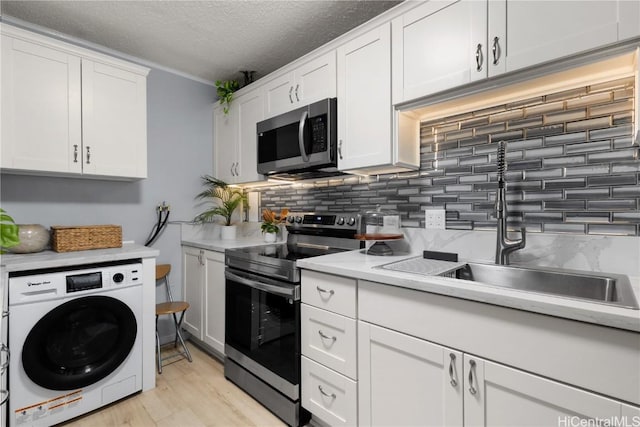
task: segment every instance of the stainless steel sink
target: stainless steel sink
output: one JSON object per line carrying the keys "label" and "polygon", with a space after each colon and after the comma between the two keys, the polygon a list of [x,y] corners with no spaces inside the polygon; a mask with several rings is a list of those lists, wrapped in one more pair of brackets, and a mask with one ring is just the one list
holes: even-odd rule
{"label": "stainless steel sink", "polygon": [[457,278],[494,286],[537,293],[547,294],[634,309],[639,308],[627,276],[622,275],[587,272],[546,268],[532,268],[486,264],[474,263],[468,263],[455,272]]}

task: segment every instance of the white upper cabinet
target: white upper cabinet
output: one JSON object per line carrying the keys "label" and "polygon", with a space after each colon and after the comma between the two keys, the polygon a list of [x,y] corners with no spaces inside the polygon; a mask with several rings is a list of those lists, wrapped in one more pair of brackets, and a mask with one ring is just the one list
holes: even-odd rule
{"label": "white upper cabinet", "polygon": [[398,104],[490,77],[559,59],[640,35],[640,7],[637,1],[611,0],[575,1],[481,0],[436,0],[423,3],[392,20],[393,60],[393,103]]}
{"label": "white upper cabinet", "polygon": [[370,173],[379,173],[411,169],[418,167],[418,139],[412,141],[411,147],[400,147],[394,141],[392,129],[390,24],[386,23],[338,47],[337,52],[338,80],[338,168],[343,171]]}
{"label": "white upper cabinet", "polygon": [[257,173],[257,135],[256,124],[264,118],[262,89],[258,88],[244,93],[234,98],[227,114],[224,114],[222,107],[218,104],[214,109],[214,154],[215,176],[228,183],[235,184],[261,181],[265,179],[263,175]]}
{"label": "white upper cabinet", "polygon": [[125,179],[145,178],[147,174],[147,160],[146,81],[147,69],[36,34],[4,25],[2,29],[2,140],[1,144],[2,156],[1,166],[4,172],[75,176],[81,174],[108,178]]}
{"label": "white upper cabinet", "polygon": [[487,11],[486,1],[463,0],[451,1],[429,1],[397,18],[392,21],[393,59],[393,104],[395,104],[487,77],[486,53]]}
{"label": "white upper cabinet", "polygon": [[235,181],[236,173],[234,169],[237,165],[238,141],[238,118],[236,105],[232,103],[227,114],[224,113],[223,108],[220,104],[216,104],[213,114],[214,148],[214,175],[219,179],[228,183]]}
{"label": "white upper cabinet", "polygon": [[18,39],[2,35],[2,59],[1,84],[2,120],[1,165],[4,170],[29,170],[42,172],[81,173],[81,90],[80,57],[68,53]]}
{"label": "white upper cabinet", "polygon": [[336,63],[335,50],[327,53],[309,60],[296,68],[267,82],[264,87],[264,103],[265,119],[326,98],[336,97]]}
{"label": "white upper cabinet", "polygon": [[488,11],[489,16],[488,36],[490,66],[488,71],[490,76],[527,67],[619,41],[618,28],[620,7],[625,1],[602,0],[596,1],[534,1],[490,0]]}
{"label": "white upper cabinet", "polygon": [[146,77],[126,71],[114,66],[89,60],[82,60],[82,108],[83,124],[82,128],[83,142],[83,173],[104,176],[143,178],[147,176],[146,111]]}

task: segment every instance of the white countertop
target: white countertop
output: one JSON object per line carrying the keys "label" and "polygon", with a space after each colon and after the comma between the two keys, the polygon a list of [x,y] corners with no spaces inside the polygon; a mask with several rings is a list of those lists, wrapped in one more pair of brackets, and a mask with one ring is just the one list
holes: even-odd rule
{"label": "white countertop", "polygon": [[[227,249],[231,249],[235,248],[253,246],[272,244],[274,243],[265,243],[264,239],[261,235],[260,237],[243,237],[233,240],[209,239],[204,238],[202,239],[195,238],[187,239],[182,239],[181,245],[190,246],[218,252],[223,252]],[[279,241],[276,244],[284,242]]]}
{"label": "white countertop", "polygon": [[[394,256],[374,256],[366,255],[360,251],[352,251],[298,260],[297,265],[301,268],[412,289],[497,305],[612,327],[640,332],[640,311],[578,300],[481,284],[474,282],[437,276],[426,276],[381,269],[374,269],[374,267],[417,256],[419,254]],[[636,295],[636,299],[640,302],[640,291],[638,293],[637,278],[633,278],[632,286]]]}
{"label": "white countertop", "polygon": [[49,250],[30,254],[3,254],[0,259],[0,264],[4,271],[10,272],[70,266],[95,263],[124,260],[128,259],[157,257],[159,254],[159,250],[136,244],[125,244],[120,248],[99,249],[80,251],[76,251],[60,253]]}

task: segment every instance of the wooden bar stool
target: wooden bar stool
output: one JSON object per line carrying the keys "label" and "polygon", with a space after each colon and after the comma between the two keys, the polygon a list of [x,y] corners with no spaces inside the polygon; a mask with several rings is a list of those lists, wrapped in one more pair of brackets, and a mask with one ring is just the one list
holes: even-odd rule
{"label": "wooden bar stool", "polygon": [[[156,283],[162,280],[165,283],[168,301],[156,304],[156,340],[157,362],[158,373],[162,374],[162,362],[168,359],[183,355],[187,358],[189,362],[193,362],[189,351],[184,342],[182,335],[180,331],[186,310],[189,308],[189,303],[185,301],[174,301],[172,295],[168,278],[171,268],[171,264],[161,264],[156,266]],[[158,318],[162,315],[172,315],[175,328],[175,332],[174,347],[177,348],[178,340],[184,350],[170,355],[163,358],[161,354],[161,348],[158,330]]]}

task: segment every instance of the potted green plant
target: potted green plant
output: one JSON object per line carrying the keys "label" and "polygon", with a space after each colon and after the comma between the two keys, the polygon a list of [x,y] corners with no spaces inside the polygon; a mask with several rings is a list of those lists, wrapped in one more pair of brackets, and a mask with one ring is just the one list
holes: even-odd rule
{"label": "potted green plant", "polygon": [[215,83],[217,90],[217,94],[219,98],[220,102],[223,107],[223,111],[225,115],[228,114],[230,105],[233,99],[233,93],[238,90],[240,86],[237,80],[231,80],[225,81],[217,80]]}
{"label": "potted green plant", "polygon": [[232,224],[232,216],[235,210],[242,204],[247,204],[247,196],[241,189],[237,188],[231,187],[225,182],[209,175],[206,175],[202,177],[202,183],[206,188],[196,196],[197,199],[210,201],[214,203],[214,206],[206,210],[195,217],[194,221],[198,223],[210,223],[217,217],[222,217],[223,221],[223,226],[221,229],[221,238],[227,240],[231,240],[235,239],[236,233],[236,226]]}
{"label": "potted green plant", "polygon": [[263,216],[263,221],[261,225],[261,230],[263,233],[265,242],[275,242],[277,238],[277,234],[280,230],[280,226],[286,219],[288,213],[288,209],[282,209],[279,215],[277,215],[269,209],[263,209],[262,218]]}
{"label": "potted green plant", "polygon": [[4,209],[0,208],[0,253],[5,253],[4,249],[7,249],[16,246],[20,243],[19,234],[19,227],[14,221],[12,217],[8,215]]}

